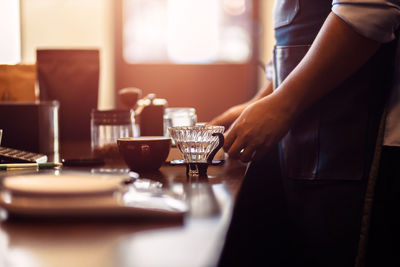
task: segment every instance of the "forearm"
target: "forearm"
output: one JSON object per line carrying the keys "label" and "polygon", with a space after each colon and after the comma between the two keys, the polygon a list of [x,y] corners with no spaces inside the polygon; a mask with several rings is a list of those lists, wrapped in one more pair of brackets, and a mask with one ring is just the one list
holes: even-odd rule
{"label": "forearm", "polygon": [[249,102],[254,102],[266,96],[270,95],[273,91],[273,84],[271,80],[267,80],[264,84],[263,86],[257,93]]}
{"label": "forearm", "polygon": [[332,12],[328,17],[311,47],[309,51],[300,63],[270,97],[280,102],[283,109],[293,118],[336,87],[348,77],[360,68],[376,51],[379,47],[379,43],[370,39],[365,38],[356,32]]}

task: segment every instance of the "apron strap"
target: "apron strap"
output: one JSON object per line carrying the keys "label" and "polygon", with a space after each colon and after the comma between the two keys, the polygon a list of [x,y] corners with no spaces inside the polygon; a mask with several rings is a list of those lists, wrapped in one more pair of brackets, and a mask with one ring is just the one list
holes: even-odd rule
{"label": "apron strap", "polygon": [[361,221],[360,236],[357,255],[355,263],[355,267],[361,267],[365,266],[366,255],[367,251],[368,238],[368,234],[370,227],[371,215],[375,191],[375,187],[378,174],[382,148],[384,135],[385,123],[387,113],[388,112],[384,111],[381,117],[373,158],[371,168],[369,173],[367,186],[365,195],[364,199],[363,212]]}

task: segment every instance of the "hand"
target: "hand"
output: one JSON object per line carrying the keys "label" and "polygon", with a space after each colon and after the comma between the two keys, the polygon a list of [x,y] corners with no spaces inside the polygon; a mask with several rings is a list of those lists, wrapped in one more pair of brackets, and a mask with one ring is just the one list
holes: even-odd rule
{"label": "hand", "polygon": [[285,107],[287,106],[277,99],[279,98],[268,96],[248,106],[241,114],[231,127],[225,134],[225,142],[224,149],[232,158],[239,159],[244,162],[261,159],[273,146],[279,142],[282,137],[286,134],[291,124],[292,118],[291,114]]}
{"label": "hand", "polygon": [[207,124],[212,125],[218,125],[225,126],[225,128],[226,128],[230,127],[235,120],[239,117],[242,112],[249,104],[245,103],[243,104],[234,106],[212,120]]}
{"label": "hand", "polygon": [[380,45],[377,41],[369,39],[358,33],[348,24],[331,12],[306,55],[292,72],[285,79],[273,93],[264,97],[250,105],[244,110],[225,135],[225,144],[224,148],[232,158],[238,158],[245,162],[259,159],[286,134],[294,119],[305,110],[332,91],[342,82],[357,71],[378,49]]}
{"label": "hand", "polygon": [[245,108],[246,108],[251,104],[268,95],[272,93],[273,91],[273,85],[272,81],[268,80],[264,83],[264,85],[263,86],[253,98],[246,102],[242,104],[234,106],[229,109],[222,114],[218,116],[208,123],[210,125],[221,125],[226,127],[224,128],[227,128],[231,126],[234,121],[238,118]]}

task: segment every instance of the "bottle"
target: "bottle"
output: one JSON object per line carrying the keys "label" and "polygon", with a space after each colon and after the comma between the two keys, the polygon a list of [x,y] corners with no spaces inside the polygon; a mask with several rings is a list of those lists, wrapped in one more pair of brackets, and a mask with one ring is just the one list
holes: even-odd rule
{"label": "bottle", "polygon": [[137,117],[139,121],[140,129],[140,136],[163,136],[164,133],[163,128],[163,119],[164,111],[167,106],[167,102],[166,99],[158,98],[155,97],[155,94],[150,94],[138,101],[138,108],[136,109]]}

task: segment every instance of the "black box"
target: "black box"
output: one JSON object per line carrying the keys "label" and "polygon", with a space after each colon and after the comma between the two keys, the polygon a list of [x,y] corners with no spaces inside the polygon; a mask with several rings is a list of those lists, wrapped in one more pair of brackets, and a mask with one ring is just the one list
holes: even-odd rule
{"label": "black box", "polygon": [[58,101],[45,101],[43,102],[37,102],[33,103],[29,102],[0,102],[0,129],[3,129],[2,141],[1,145],[5,147],[14,148],[27,151],[49,155],[59,154],[59,146],[58,119],[59,105]]}

